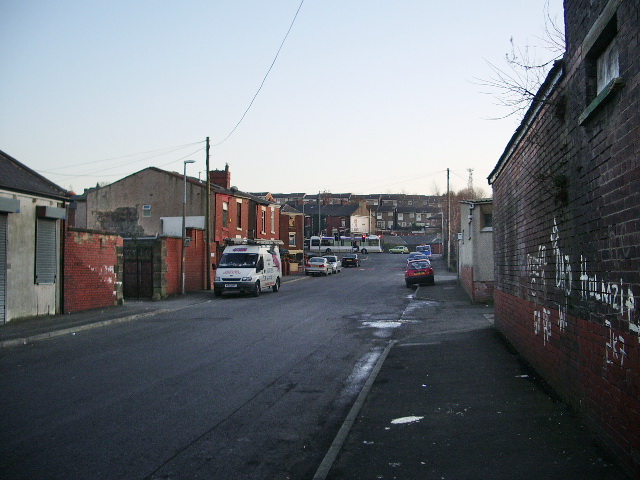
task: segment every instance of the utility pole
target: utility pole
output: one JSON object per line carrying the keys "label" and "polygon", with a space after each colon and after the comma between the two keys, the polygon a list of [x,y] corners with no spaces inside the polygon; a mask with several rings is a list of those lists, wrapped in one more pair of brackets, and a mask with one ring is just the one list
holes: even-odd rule
{"label": "utility pole", "polygon": [[450,177],[450,171],[447,167],[447,268],[450,272],[451,266],[451,208]]}
{"label": "utility pole", "polygon": [[206,263],[205,261],[206,269],[206,289],[211,291],[211,224],[210,220],[211,210],[210,170],[210,150],[209,137],[206,137],[206,187],[207,191],[206,198],[206,214],[205,218],[206,240]]}
{"label": "utility pole", "polygon": [[320,192],[319,190],[318,197],[318,237],[322,238],[321,231],[321,201]]}

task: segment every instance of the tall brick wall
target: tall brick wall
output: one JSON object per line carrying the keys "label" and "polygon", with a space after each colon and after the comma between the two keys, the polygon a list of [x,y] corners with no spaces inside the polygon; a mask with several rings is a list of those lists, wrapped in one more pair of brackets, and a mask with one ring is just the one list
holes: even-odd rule
{"label": "tall brick wall", "polygon": [[120,236],[70,228],[65,232],[64,253],[64,286],[63,309],[64,313],[68,313],[120,304],[123,298],[122,281],[122,252],[123,240]]}
{"label": "tall brick wall", "polygon": [[496,326],[562,397],[584,415],[600,438],[632,472],[640,475],[640,318],[638,303],[640,299],[640,65],[639,57],[640,5],[639,0],[622,0],[617,11],[617,20],[620,75],[624,80],[624,87],[610,95],[585,122],[583,113],[590,103],[583,40],[606,5],[606,1],[567,1],[565,7],[568,46],[563,71],[551,96],[537,113],[530,116],[520,130],[525,134],[506,150],[492,177],[494,192],[495,295]]}
{"label": "tall brick wall", "polygon": [[[191,237],[191,243],[185,250],[185,292],[196,291],[206,289],[206,269],[211,263],[205,261],[206,253],[205,232],[201,230],[187,229],[187,236]],[[163,240],[163,254],[161,257],[161,274],[162,278],[160,283],[164,288],[160,296],[173,295],[181,292],[181,238],[176,238],[168,237]]]}

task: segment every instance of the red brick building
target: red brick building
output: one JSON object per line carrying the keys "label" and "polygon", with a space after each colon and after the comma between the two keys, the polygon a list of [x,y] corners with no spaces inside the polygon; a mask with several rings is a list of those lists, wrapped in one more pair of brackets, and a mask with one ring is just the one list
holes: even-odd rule
{"label": "red brick building", "polygon": [[566,401],[585,418],[600,440],[636,475],[640,475],[640,301],[640,63],[640,0],[565,0],[566,52],[562,61],[557,62],[489,178],[494,190],[493,230],[495,245],[495,276],[494,291],[496,326],[523,356]]}

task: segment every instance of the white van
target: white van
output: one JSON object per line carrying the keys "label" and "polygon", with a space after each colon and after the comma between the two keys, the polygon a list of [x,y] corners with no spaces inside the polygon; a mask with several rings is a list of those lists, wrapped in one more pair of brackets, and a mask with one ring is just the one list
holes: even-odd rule
{"label": "white van", "polygon": [[220,296],[224,292],[248,292],[255,296],[259,296],[262,291],[270,288],[275,292],[279,291],[281,283],[282,271],[282,265],[279,250],[280,241],[236,239],[226,239],[226,245],[217,267],[214,282],[214,296]]}

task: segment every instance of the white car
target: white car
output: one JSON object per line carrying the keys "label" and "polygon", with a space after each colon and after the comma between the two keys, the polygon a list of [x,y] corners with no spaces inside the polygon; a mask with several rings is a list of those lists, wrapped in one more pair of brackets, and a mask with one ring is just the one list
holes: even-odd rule
{"label": "white car", "polygon": [[307,262],[305,266],[305,275],[322,275],[326,276],[332,274],[332,269],[327,259],[323,257],[311,257]]}
{"label": "white car", "polygon": [[332,269],[332,273],[340,273],[341,271],[341,263],[336,255],[324,255],[323,258],[326,258],[328,262]]}

